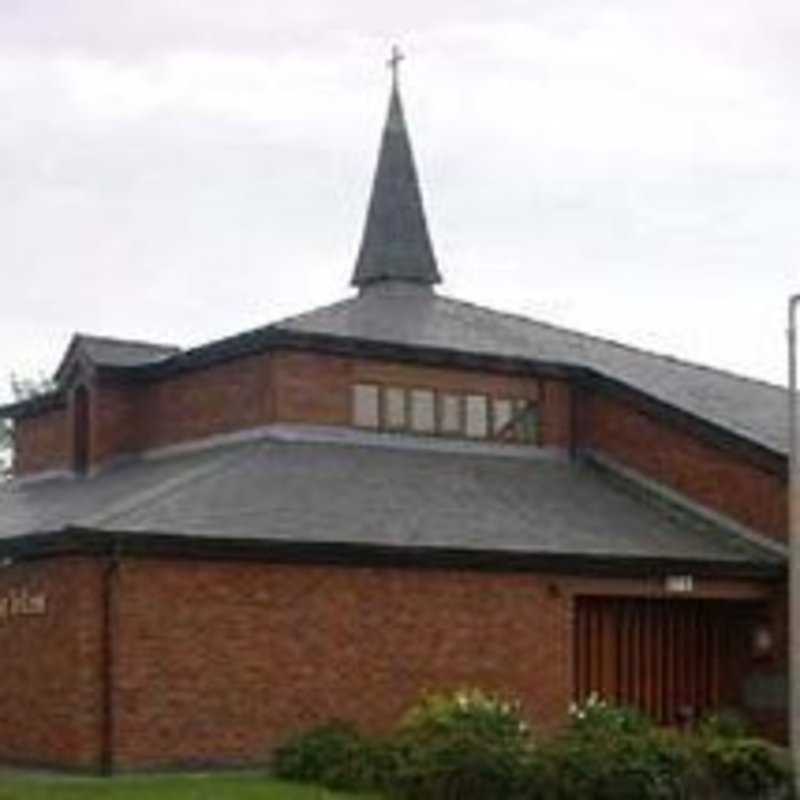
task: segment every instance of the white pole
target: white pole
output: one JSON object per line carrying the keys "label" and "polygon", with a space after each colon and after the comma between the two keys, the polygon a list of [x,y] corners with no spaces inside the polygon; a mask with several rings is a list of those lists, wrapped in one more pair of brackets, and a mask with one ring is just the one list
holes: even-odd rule
{"label": "white pole", "polygon": [[800,293],[789,298],[788,330],[789,406],[789,473],[788,488],[789,522],[789,670],[790,695],[789,722],[790,746],[796,796],[800,798],[800,495],[800,482],[798,474],[798,401],[797,330],[796,319]]}

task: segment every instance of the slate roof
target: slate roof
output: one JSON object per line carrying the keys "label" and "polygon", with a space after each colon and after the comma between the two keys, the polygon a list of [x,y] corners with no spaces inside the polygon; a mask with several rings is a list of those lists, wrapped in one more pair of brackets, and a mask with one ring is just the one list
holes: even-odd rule
{"label": "slate roof", "polygon": [[357,286],[365,286],[378,281],[398,279],[428,285],[440,282],[441,278],[438,272],[425,217],[420,189],[398,88],[395,83],[392,89],[362,241],[351,283]]}
{"label": "slate roof", "polygon": [[515,357],[591,368],[668,404],[703,419],[776,452],[788,453],[788,393],[781,387],[645,351],[528,318],[499,312],[399,283],[373,286],[352,298],[281,321],[272,328],[293,332],[407,345],[417,348],[442,348],[463,353]]}
{"label": "slate roof", "polygon": [[61,379],[68,367],[76,359],[82,356],[95,366],[127,367],[156,362],[179,352],[180,348],[169,345],[80,334],[75,334],[55,374],[57,380]]}
{"label": "slate roof", "polygon": [[33,546],[38,535],[76,529],[134,537],[175,537],[217,541],[352,547],[499,554],[506,557],[585,559],[631,564],[640,562],[713,564],[713,570],[764,574],[781,570],[782,557],[735,534],[671,515],[633,494],[589,466],[560,461],[348,444],[286,442],[269,439],[178,456],[117,466],[89,480],[66,478],[0,487],[0,554],[20,537]]}
{"label": "slate roof", "polygon": [[82,339],[82,347],[94,363],[113,366],[130,366],[155,361],[179,352],[179,347],[150,343],[124,340],[120,340],[84,335]]}

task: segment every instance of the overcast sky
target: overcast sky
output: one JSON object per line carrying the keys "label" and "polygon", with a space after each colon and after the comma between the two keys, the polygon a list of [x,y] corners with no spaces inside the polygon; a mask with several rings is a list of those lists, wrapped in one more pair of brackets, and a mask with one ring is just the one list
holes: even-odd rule
{"label": "overcast sky", "polygon": [[271,3],[243,0],[2,0],[0,9],[0,400],[8,398],[6,374],[52,372],[73,330],[192,346],[345,296],[363,224],[389,85],[384,62],[394,41],[407,53],[400,82],[445,293],[772,381],[784,381],[786,297],[800,288],[800,15],[798,0],[540,0],[536,2],[362,1]]}

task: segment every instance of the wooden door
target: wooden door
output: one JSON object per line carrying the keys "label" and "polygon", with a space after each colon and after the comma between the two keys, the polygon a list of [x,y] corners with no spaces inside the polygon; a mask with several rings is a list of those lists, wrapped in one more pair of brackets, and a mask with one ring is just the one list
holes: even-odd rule
{"label": "wooden door", "polygon": [[751,604],[725,601],[576,597],[574,640],[574,698],[580,702],[593,693],[610,702],[637,707],[663,724],[677,724],[702,715],[705,711],[739,705],[742,678],[750,659],[750,638],[755,610]]}

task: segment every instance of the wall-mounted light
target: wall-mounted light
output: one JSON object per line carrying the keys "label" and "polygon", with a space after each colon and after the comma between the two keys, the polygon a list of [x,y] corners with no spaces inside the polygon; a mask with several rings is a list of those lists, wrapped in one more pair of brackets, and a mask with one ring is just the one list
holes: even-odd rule
{"label": "wall-mounted light", "polygon": [[774,645],[774,637],[771,627],[765,623],[757,623],[753,629],[752,634],[752,654],[754,658],[759,659],[767,657],[772,653]]}

